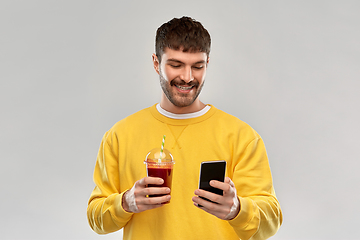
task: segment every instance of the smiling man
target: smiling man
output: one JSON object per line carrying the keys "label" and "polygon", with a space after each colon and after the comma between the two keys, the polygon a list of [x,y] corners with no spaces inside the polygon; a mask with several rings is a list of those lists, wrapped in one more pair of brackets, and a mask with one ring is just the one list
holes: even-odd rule
{"label": "smiling man", "polygon": [[[93,230],[100,234],[110,233],[124,228],[124,239],[265,239],[275,234],[282,222],[282,213],[274,191],[269,164],[264,144],[261,138],[249,125],[209,104],[205,104],[198,98],[203,87],[208,66],[211,41],[209,33],[200,23],[188,17],[183,17],[166,22],[157,30],[155,47],[157,53],[152,55],[154,68],[159,77],[163,92],[159,103],[138,112],[118,122],[104,135],[99,151],[94,173],[95,188],[90,197],[87,211],[89,223]],[[168,187],[160,187],[164,180],[160,178],[146,177],[146,170],[143,162],[149,150],[158,147],[163,135],[167,135],[166,144],[176,162],[174,169],[171,191]],[[198,188],[200,165],[201,161],[217,161],[226,160],[226,177],[224,182],[213,180],[210,185],[221,190],[224,194],[218,195]],[[150,183],[159,187],[148,187]],[[155,194],[159,196],[148,197]]]}
{"label": "smiling man", "polygon": [[169,112],[178,113],[189,113],[198,111],[204,108],[205,104],[201,102],[198,97],[200,93],[204,83],[208,61],[208,57],[206,53],[200,52],[192,53],[184,52],[183,48],[176,50],[165,48],[161,58],[163,62],[159,63],[159,59],[154,53],[153,56],[154,67],[160,78],[160,82],[163,92],[161,100],[161,107]]}

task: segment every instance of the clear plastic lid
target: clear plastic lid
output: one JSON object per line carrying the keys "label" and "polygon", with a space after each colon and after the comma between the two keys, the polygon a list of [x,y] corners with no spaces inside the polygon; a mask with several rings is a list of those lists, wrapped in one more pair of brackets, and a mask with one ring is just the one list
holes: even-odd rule
{"label": "clear plastic lid", "polygon": [[[155,163],[170,164],[174,164],[175,162],[172,155],[168,150],[164,148],[162,154],[161,153],[161,150],[160,148],[155,148],[151,150],[146,156],[144,163]],[[161,155],[161,158],[160,157],[160,153]]]}

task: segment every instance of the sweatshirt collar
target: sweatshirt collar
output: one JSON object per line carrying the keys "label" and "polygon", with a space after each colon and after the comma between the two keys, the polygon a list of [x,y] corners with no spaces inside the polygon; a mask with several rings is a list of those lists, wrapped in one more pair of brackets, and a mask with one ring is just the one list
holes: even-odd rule
{"label": "sweatshirt collar", "polygon": [[154,104],[150,109],[151,114],[158,120],[164,123],[172,125],[187,125],[197,123],[205,120],[209,118],[215,113],[217,109],[212,105],[207,105],[204,109],[199,112],[195,113],[195,115],[189,114],[191,115],[185,114],[173,114],[176,115],[187,115],[182,117],[181,119],[174,118],[169,115],[160,113],[157,107],[157,104]]}
{"label": "sweatshirt collar", "polygon": [[161,107],[159,103],[155,105],[157,106],[156,107],[158,111],[158,112],[165,116],[169,118],[178,119],[186,119],[199,117],[205,114],[209,111],[211,107],[210,105],[206,105],[204,108],[199,111],[193,113],[179,114],[172,113],[167,111]]}

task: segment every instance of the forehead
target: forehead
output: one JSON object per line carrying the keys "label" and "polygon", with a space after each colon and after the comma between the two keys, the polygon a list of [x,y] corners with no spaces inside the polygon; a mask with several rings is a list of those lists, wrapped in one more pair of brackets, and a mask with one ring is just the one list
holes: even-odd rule
{"label": "forehead", "polygon": [[182,49],[176,50],[168,48],[165,48],[164,51],[162,58],[163,61],[165,62],[174,60],[175,61],[179,61],[188,64],[192,64],[200,62],[205,62],[206,64],[207,58],[207,54],[204,52],[183,52]]}

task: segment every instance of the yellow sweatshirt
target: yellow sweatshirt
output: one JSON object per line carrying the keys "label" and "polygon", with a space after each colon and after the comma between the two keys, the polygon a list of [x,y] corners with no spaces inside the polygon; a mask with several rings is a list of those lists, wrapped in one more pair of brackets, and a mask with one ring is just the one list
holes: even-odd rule
{"label": "yellow sweatshirt", "polygon": [[[218,240],[223,239],[265,239],[275,234],[282,222],[282,213],[273,188],[272,178],[265,147],[261,138],[250,126],[238,119],[212,106],[208,112],[202,116],[183,120],[169,118],[159,113],[155,105],[149,108],[144,109],[116,123],[104,136],[100,147],[94,172],[94,181],[96,186],[92,193],[88,203],[87,215],[91,228],[100,235],[116,231],[124,227],[124,240],[132,239],[139,240],[214,239]],[[174,166],[171,193],[171,201],[163,207],[133,214],[125,211],[122,207],[122,194],[133,186],[136,181],[146,176],[146,167],[143,163],[147,154],[151,149],[160,147],[163,135],[166,135],[165,147],[171,152],[176,162]],[[198,183],[201,161],[227,160],[226,176],[231,178],[236,187],[241,206],[240,212],[234,219],[227,221],[219,219],[194,206],[192,200],[195,191],[198,187]]]}

